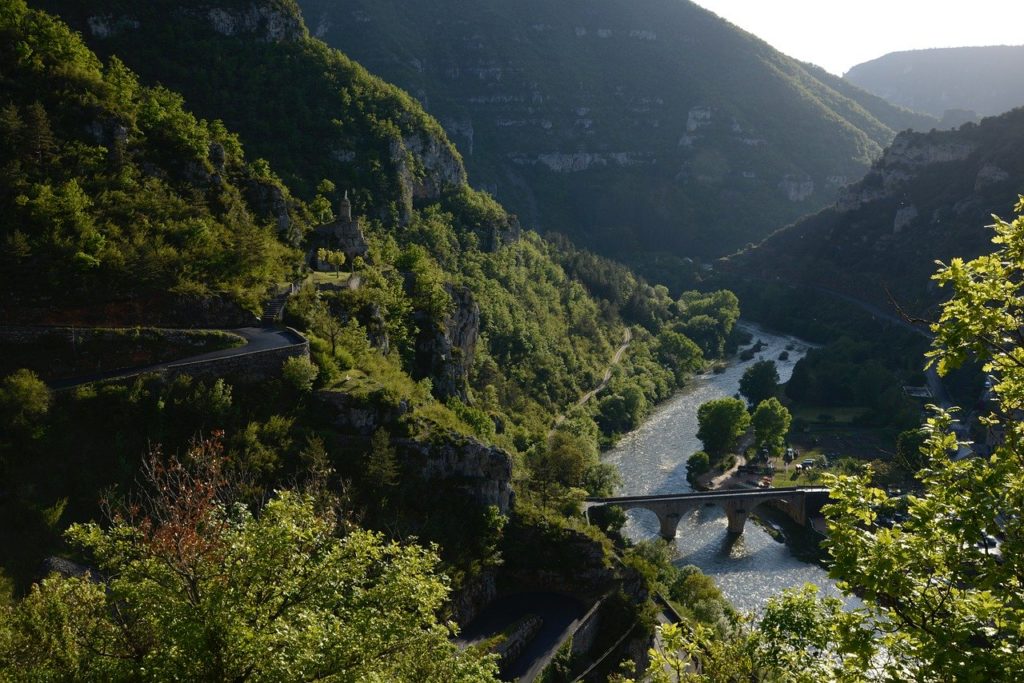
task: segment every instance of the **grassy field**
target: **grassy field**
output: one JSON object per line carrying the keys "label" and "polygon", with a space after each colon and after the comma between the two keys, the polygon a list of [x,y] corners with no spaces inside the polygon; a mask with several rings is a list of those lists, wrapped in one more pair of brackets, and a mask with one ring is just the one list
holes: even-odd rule
{"label": "grassy field", "polygon": [[311,273],[310,278],[315,285],[326,284],[339,284],[346,283],[352,274],[343,270],[341,273],[315,271]]}

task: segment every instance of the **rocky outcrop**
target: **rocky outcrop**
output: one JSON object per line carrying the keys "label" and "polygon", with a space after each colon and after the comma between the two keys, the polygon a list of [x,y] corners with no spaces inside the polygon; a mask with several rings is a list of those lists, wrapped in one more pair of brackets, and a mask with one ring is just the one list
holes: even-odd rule
{"label": "rocky outcrop", "polygon": [[[271,220],[275,223],[279,233],[286,236],[294,243],[301,238],[290,212],[290,202],[280,185],[256,179],[247,181],[244,188],[244,195],[247,202],[257,217],[263,220]],[[211,162],[215,163],[215,150],[211,149]]]}
{"label": "rocky outcrop", "polygon": [[498,593],[497,588],[496,573],[492,570],[485,570],[471,577],[461,586],[452,592],[450,599],[451,619],[461,625],[469,624],[480,612],[484,608],[496,598]]}
{"label": "rocky outcrop", "polygon": [[399,399],[381,389],[366,396],[357,396],[343,391],[331,390],[318,390],[315,395],[319,403],[326,409],[328,420],[342,433],[368,437],[382,426],[394,423],[411,410],[411,404],[405,399]]}
{"label": "rocky outcrop", "polygon": [[245,7],[211,7],[205,11],[205,15],[214,31],[226,36],[249,35],[266,42],[288,42],[297,40],[303,36],[305,30],[299,15],[282,3],[267,0],[263,2],[255,2]]}
{"label": "rocky outcrop", "polygon": [[418,323],[420,330],[416,340],[415,364],[413,374],[417,380],[428,376],[432,382],[434,395],[443,400],[454,396],[466,402],[469,372],[473,362],[480,326],[480,310],[470,291],[464,287],[448,286],[448,290],[454,304],[452,312],[440,327],[426,316],[422,316]]}
{"label": "rocky outcrop", "polygon": [[989,163],[984,165],[978,172],[975,180],[974,191],[979,191],[986,187],[1007,181],[1011,175],[1005,170],[994,164]]}
{"label": "rocky outcrop", "polygon": [[104,39],[114,37],[122,33],[139,28],[140,24],[137,20],[129,16],[96,15],[87,17],[86,23],[90,33],[97,38]]}
{"label": "rocky outcrop", "polygon": [[[835,207],[838,212],[850,212],[858,210],[865,205],[876,201],[898,197],[904,187],[913,182],[923,170],[929,169],[935,165],[966,160],[976,151],[977,145],[971,141],[953,138],[950,134],[939,135],[905,132],[898,135],[891,146],[860,182],[841,189]],[[993,166],[986,166],[979,173],[976,185],[982,187],[987,183],[1000,181],[999,169]],[[902,228],[894,226],[896,232]]]}
{"label": "rocky outcrop", "polygon": [[428,442],[422,441],[402,440],[395,443],[424,479],[441,481],[454,484],[457,488],[482,506],[495,506],[503,514],[510,514],[514,504],[514,494],[512,488],[512,460],[508,453],[496,447],[488,446],[473,438],[453,434]]}
{"label": "rocky outcrop", "polygon": [[894,218],[893,229],[893,233],[898,233],[913,223],[917,218],[919,214],[918,209],[913,205],[902,206],[898,209]]}
{"label": "rocky outcrop", "polygon": [[779,187],[790,202],[801,202],[814,195],[815,185],[812,179],[806,178],[787,176],[780,182]]}
{"label": "rocky outcrop", "polygon": [[[225,36],[250,36],[264,42],[288,42],[298,40],[306,33],[300,15],[287,3],[280,0],[257,0],[247,5],[231,6],[209,3],[201,7],[191,7],[178,10],[181,15],[197,18],[205,23],[214,31]],[[112,38],[129,31],[139,29],[141,25],[137,18],[127,15],[89,15],[85,20],[89,33],[99,39]]]}
{"label": "rocky outcrop", "polygon": [[391,140],[389,152],[390,160],[394,167],[399,187],[400,220],[405,225],[411,218],[414,200],[438,200],[443,192],[467,182],[466,172],[458,153],[450,142],[441,135],[434,135],[426,130],[403,134],[403,138]]}
{"label": "rocky outcrop", "polygon": [[466,172],[458,154],[448,140],[424,132],[404,136],[402,142],[405,149],[412,153],[423,167],[424,173],[412,187],[413,197],[417,199],[437,199],[444,190],[462,185],[467,182]]}
{"label": "rocky outcrop", "polygon": [[882,168],[900,167],[915,168],[925,165],[966,159],[977,147],[972,143],[952,140],[936,141],[932,140],[930,136],[910,133],[904,133],[897,136],[890,147],[886,151],[878,165]]}
{"label": "rocky outcrop", "polygon": [[95,568],[74,562],[65,558],[54,556],[48,556],[41,563],[36,575],[37,583],[50,576],[55,575],[65,579],[74,578],[86,578],[95,583],[100,583],[104,580],[101,575]]}

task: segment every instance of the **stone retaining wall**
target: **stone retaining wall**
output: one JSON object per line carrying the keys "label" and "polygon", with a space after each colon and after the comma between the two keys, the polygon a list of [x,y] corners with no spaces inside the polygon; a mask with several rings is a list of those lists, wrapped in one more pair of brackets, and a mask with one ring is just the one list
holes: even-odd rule
{"label": "stone retaining wall", "polygon": [[170,364],[161,373],[170,378],[183,374],[198,378],[226,377],[240,383],[253,383],[275,378],[280,376],[283,363],[289,358],[303,356],[309,358],[309,341],[297,332],[290,330],[304,341],[291,346],[250,352],[222,358],[184,363]]}

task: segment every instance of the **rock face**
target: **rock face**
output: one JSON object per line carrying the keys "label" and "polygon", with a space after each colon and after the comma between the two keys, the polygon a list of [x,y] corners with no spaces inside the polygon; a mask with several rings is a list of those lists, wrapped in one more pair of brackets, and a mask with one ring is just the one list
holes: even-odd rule
{"label": "rock face", "polygon": [[841,190],[835,206],[841,212],[855,211],[866,204],[899,196],[904,186],[918,178],[921,171],[937,165],[967,160],[977,149],[977,144],[969,139],[958,139],[947,134],[925,134],[905,132],[898,135],[892,145],[874,165],[862,181],[846,187]]}
{"label": "rock face", "polygon": [[438,199],[444,191],[466,183],[466,172],[458,153],[447,140],[424,133],[407,134],[399,140],[392,140],[390,147],[390,156],[400,188],[401,221],[404,225],[411,219],[413,200]]}
{"label": "rock face", "polygon": [[511,484],[512,476],[512,460],[508,453],[496,447],[488,446],[472,438],[459,436],[452,434],[446,438],[429,442],[405,440],[395,443],[414,464],[415,468],[424,479],[454,483],[457,488],[479,504],[486,506],[496,506],[502,514],[510,513],[514,504],[514,495]]}
{"label": "rock face", "polygon": [[266,0],[241,7],[212,7],[206,10],[206,16],[212,28],[217,32],[225,36],[252,35],[260,40],[268,42],[287,42],[296,40],[304,34],[304,28],[301,21],[291,11],[272,0]]}
{"label": "rock face", "polygon": [[[298,245],[302,238],[301,230],[292,216],[294,202],[284,192],[280,186],[269,182],[254,179],[247,182],[244,188],[244,196],[251,209],[259,219],[273,221],[280,235],[286,238],[292,245]],[[213,148],[210,155],[211,162],[216,166],[217,150]]]}
{"label": "rock face", "polygon": [[368,437],[382,426],[394,423],[412,409],[408,401],[395,399],[381,391],[366,397],[358,397],[342,391],[320,390],[315,395],[317,399],[328,412],[330,420],[335,428],[344,433]]}
{"label": "rock face", "polygon": [[472,366],[480,327],[480,309],[467,288],[448,286],[454,305],[454,310],[440,327],[424,315],[419,322],[420,331],[416,340],[415,366],[413,375],[417,380],[428,376],[433,384],[433,394],[442,400],[453,397],[466,401],[469,371]]}
{"label": "rock face", "polygon": [[937,261],[947,263],[954,257],[972,258],[991,250],[991,215],[1008,215],[1024,182],[1024,107],[952,131],[902,132],[862,180],[842,189],[835,206],[783,229],[746,254],[725,265],[759,277],[811,285],[837,291],[890,310],[890,294],[909,312],[926,317],[945,292],[929,285]]}
{"label": "rock face", "polygon": [[[556,230],[615,258],[640,251],[674,252],[687,256],[723,254],[833,199],[837,188],[828,177],[859,177],[895,132],[927,118],[901,111],[846,84],[828,74],[786,58],[690,2],[656,2],[640,8],[615,0],[548,2],[542,0],[412,3],[399,0],[298,0],[307,19],[323,39],[418,98],[461,147],[474,184],[489,191],[529,227]],[[407,177],[404,183],[414,198],[433,183]],[[430,161],[430,149],[421,149],[403,133],[403,147]],[[779,191],[787,174],[800,179]],[[757,205],[756,217],[741,207]]]}

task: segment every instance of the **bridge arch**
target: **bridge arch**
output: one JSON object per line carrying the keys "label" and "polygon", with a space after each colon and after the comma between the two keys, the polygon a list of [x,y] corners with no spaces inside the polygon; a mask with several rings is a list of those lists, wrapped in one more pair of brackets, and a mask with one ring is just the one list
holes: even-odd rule
{"label": "bridge arch", "polygon": [[807,524],[810,498],[818,508],[823,500],[827,500],[829,490],[818,488],[790,488],[792,489],[734,490],[646,496],[631,496],[615,498],[601,498],[589,499],[585,504],[585,509],[616,505],[624,510],[645,509],[655,513],[658,518],[660,535],[669,541],[676,536],[678,521],[693,509],[705,504],[716,504],[724,510],[727,516],[729,533],[742,534],[748,517],[758,506],[769,504],[784,512],[799,524]]}

